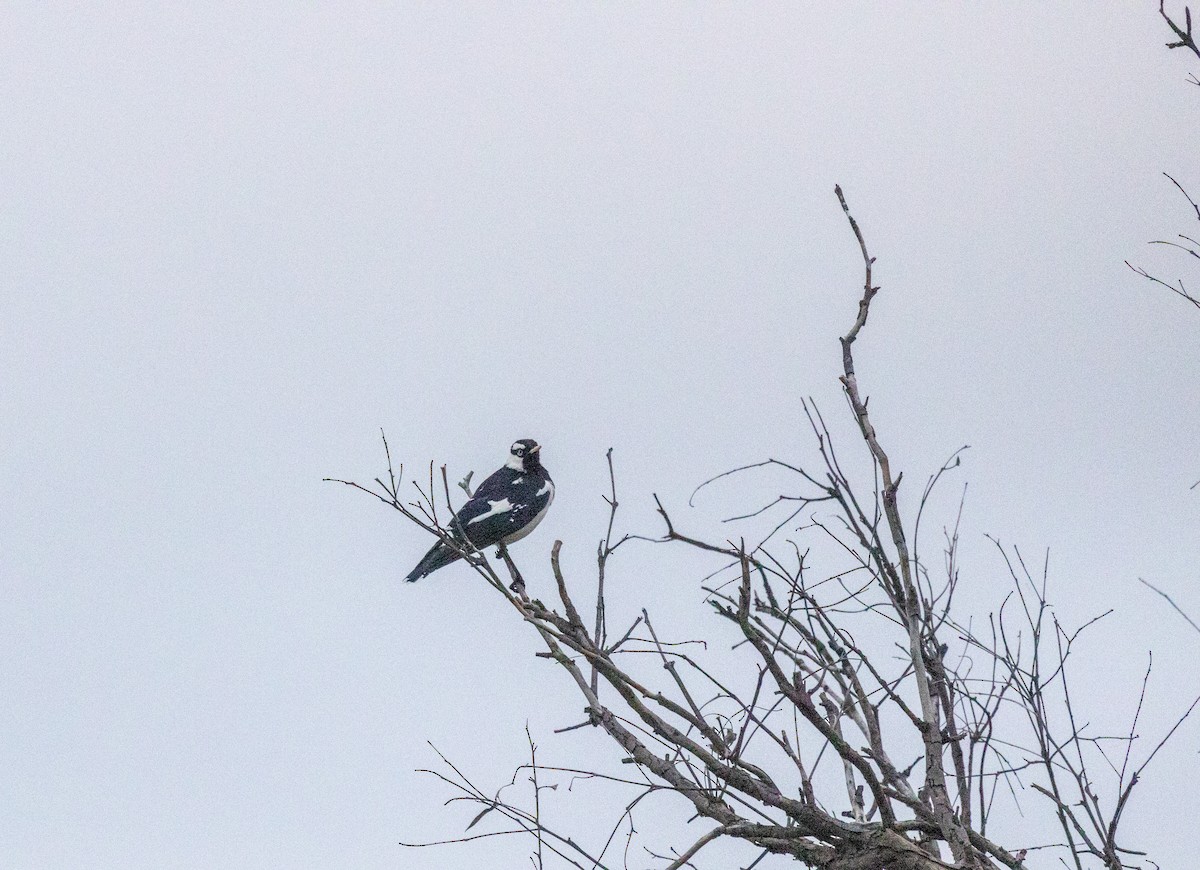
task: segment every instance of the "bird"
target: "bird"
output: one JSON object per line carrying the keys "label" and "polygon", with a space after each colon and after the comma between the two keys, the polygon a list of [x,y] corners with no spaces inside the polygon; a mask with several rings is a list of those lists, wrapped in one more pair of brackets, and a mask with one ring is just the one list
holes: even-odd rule
{"label": "bird", "polygon": [[[454,516],[447,527],[453,537],[466,540],[474,548],[480,550],[493,545],[503,547],[527,536],[543,519],[554,497],[554,486],[549,473],[540,462],[541,447],[534,439],[524,438],[512,443],[506,464],[488,477]],[[444,541],[439,540],[404,579],[414,582],[463,557]]]}

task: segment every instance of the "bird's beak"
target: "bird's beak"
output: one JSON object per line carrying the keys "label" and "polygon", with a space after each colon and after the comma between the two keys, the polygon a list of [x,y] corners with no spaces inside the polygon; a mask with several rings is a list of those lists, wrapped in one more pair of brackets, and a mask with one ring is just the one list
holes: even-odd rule
{"label": "bird's beak", "polygon": [[541,445],[535,445],[531,450],[530,452],[536,453],[540,452],[541,449]]}

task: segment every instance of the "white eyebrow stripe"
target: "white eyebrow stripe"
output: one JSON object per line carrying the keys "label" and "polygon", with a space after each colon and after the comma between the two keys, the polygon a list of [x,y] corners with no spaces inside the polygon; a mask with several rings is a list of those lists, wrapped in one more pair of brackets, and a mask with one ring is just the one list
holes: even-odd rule
{"label": "white eyebrow stripe", "polygon": [[498,501],[489,501],[490,509],[486,512],[468,521],[467,525],[473,524],[489,518],[493,516],[511,511],[514,508],[507,497]]}

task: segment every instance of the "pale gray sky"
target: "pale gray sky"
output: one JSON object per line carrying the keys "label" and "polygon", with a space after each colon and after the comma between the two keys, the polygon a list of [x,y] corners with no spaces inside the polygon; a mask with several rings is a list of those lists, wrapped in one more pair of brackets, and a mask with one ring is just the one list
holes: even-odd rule
{"label": "pale gray sky", "polygon": [[[427,739],[493,788],[522,760],[527,719],[546,761],[614,762],[615,748],[591,732],[550,733],[578,720],[581,702],[499,600],[458,565],[407,588],[400,581],[429,543],[380,507],[320,479],[381,474],[380,426],[403,462],[491,472],[515,437],[537,437],[559,488],[550,517],[518,550],[535,586],[548,582],[545,556],[557,536],[568,568],[586,579],[604,513],[604,449],[615,446],[627,528],[655,532],[651,491],[681,510],[700,479],[761,457],[812,458],[799,400],[809,395],[838,417],[838,346],[861,286],[861,261],[832,191],[841,183],[877,257],[881,292],[860,348],[860,374],[893,459],[917,482],[966,443],[965,602],[984,614],[1003,595],[1002,568],[984,533],[1051,557],[1052,590],[1068,622],[1117,607],[1076,677],[1099,722],[1126,723],[1147,648],[1156,656],[1145,734],[1156,736],[1198,690],[1199,637],[1135,580],[1150,578],[1199,615],[1200,479],[1200,317],[1124,268],[1127,257],[1176,274],[1184,262],[1144,243],[1189,228],[1189,209],[1160,172],[1198,188],[1196,64],[1168,51],[1154,3],[1079,3],[786,5],[114,4],[54,10],[41,3],[7,3],[0,31],[0,244],[5,288],[0,301],[0,565],[6,602],[0,613],[0,868],[521,867],[528,844],[512,840],[409,853],[396,841],[456,835],[471,811],[441,808],[449,794],[412,770],[435,764]],[[1187,866],[1195,819],[1198,723],[1189,723],[1147,777],[1128,813],[1131,839],[1166,867]],[[613,594],[621,614],[646,606],[677,634],[714,630],[697,588],[706,564],[644,549],[613,565]],[[555,796],[557,818],[593,844],[615,807],[588,793]],[[727,535],[715,519],[778,492],[747,486],[715,493],[685,520],[697,533]]]}

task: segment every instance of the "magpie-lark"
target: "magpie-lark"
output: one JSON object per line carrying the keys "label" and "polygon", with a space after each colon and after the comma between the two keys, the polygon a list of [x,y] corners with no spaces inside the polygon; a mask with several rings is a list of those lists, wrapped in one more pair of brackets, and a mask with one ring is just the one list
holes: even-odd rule
{"label": "magpie-lark", "polygon": [[[506,464],[485,480],[449,523],[449,531],[457,538],[465,537],[473,547],[480,550],[493,545],[503,546],[519,540],[532,532],[547,512],[554,495],[554,485],[549,474],[540,461],[540,445],[531,439],[521,439],[512,444]],[[439,540],[407,576],[406,581],[413,582],[461,558],[452,547]]]}

